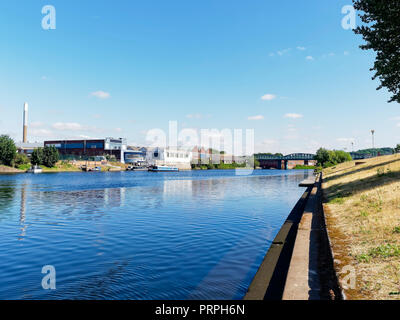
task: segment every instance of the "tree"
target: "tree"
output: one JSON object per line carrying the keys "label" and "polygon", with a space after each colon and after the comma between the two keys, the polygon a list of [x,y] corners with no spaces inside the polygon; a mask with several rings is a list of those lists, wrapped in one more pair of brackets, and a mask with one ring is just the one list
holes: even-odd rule
{"label": "tree", "polygon": [[352,160],[352,158],[350,154],[344,151],[336,150],[329,150],[322,148],[320,148],[317,152],[315,158],[316,161],[317,159],[318,166],[324,167],[325,168],[333,166],[337,164]]}
{"label": "tree", "polygon": [[38,148],[33,150],[31,157],[31,163],[34,165],[38,165],[42,164],[43,160],[43,148]]}
{"label": "tree", "polygon": [[59,154],[57,148],[54,146],[45,146],[43,149],[43,155],[42,162],[41,164],[47,167],[54,167],[55,165],[59,160]]}
{"label": "tree", "polygon": [[24,154],[17,154],[13,162],[14,166],[17,167],[21,166],[22,165],[26,165],[30,163],[30,161],[28,157]]}
{"label": "tree", "polygon": [[394,150],[396,154],[397,153],[400,153],[400,144],[397,144],[397,145]]}
{"label": "tree", "polygon": [[12,165],[15,158],[17,149],[13,140],[7,135],[1,135],[0,138],[0,164],[10,166]]}
{"label": "tree", "polygon": [[396,102],[400,103],[400,25],[399,21],[400,17],[400,0],[353,0],[355,9],[363,12],[360,16],[361,20],[367,25],[360,26],[355,29],[355,34],[361,34],[366,43],[359,47],[364,50],[373,50],[377,53],[374,66],[370,71],[375,71],[374,80],[378,77],[382,84],[376,89],[379,90],[385,87],[393,94],[389,102]]}
{"label": "tree", "polygon": [[328,150],[323,148],[319,148],[317,152],[315,158],[315,159],[319,165],[323,166],[325,163],[329,162],[330,158],[330,155]]}

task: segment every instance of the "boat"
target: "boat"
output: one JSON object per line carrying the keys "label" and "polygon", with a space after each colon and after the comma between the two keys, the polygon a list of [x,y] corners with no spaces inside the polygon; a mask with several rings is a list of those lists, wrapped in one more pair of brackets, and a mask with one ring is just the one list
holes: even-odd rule
{"label": "boat", "polygon": [[147,167],[143,166],[128,166],[126,169],[126,171],[147,171],[148,169]]}
{"label": "boat", "polygon": [[31,173],[32,173],[36,174],[44,172],[43,171],[43,170],[40,166],[34,165],[36,166],[33,166],[26,172]]}
{"label": "boat", "polygon": [[164,166],[150,166],[148,169],[148,171],[157,172],[177,172],[180,170],[176,167]]}

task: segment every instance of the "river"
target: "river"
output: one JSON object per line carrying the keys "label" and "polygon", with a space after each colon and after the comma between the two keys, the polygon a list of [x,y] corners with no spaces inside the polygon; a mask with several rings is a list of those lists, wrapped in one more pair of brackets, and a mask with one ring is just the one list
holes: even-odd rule
{"label": "river", "polygon": [[[242,299],[272,241],[304,190],[298,187],[299,182],[313,174],[308,170],[258,170],[247,176],[236,176],[234,170],[212,170],[171,173],[130,172],[110,173],[75,173],[0,175],[0,299]],[[42,286],[42,267],[54,266],[56,283],[55,290],[44,290]]]}

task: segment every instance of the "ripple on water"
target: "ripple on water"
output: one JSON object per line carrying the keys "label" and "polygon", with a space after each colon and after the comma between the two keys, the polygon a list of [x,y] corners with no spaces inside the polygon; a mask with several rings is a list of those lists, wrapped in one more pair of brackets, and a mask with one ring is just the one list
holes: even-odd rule
{"label": "ripple on water", "polygon": [[[0,176],[0,265],[2,272],[0,279],[0,299],[239,299],[243,296],[263,257],[280,226],[302,193],[297,184],[309,175],[309,171],[256,171],[251,177],[239,177],[234,175],[234,171],[204,171],[163,174],[137,172],[94,174],[72,173],[30,176]],[[58,289],[51,291],[41,289],[42,274],[41,270],[44,265],[55,265]]]}

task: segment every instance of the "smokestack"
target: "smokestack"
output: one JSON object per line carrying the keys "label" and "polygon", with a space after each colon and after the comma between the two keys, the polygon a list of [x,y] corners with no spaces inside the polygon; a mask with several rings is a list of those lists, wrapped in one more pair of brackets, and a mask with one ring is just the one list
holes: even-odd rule
{"label": "smokestack", "polygon": [[23,123],[23,143],[27,143],[27,137],[28,119],[28,103],[25,102],[24,105]]}

